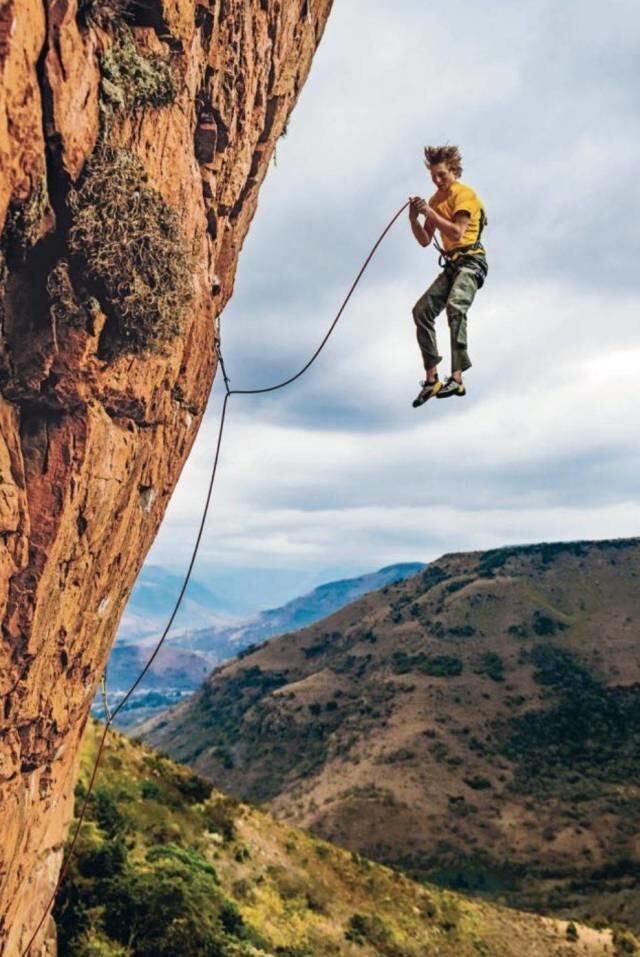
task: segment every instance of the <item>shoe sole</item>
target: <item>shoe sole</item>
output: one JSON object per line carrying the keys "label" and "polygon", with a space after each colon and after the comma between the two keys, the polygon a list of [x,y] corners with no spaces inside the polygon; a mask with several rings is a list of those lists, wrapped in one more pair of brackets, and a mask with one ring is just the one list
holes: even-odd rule
{"label": "shoe sole", "polygon": [[431,398],[438,395],[438,394],[442,388],[442,382],[437,382],[429,395],[425,399],[421,400],[415,400],[411,403],[413,408],[417,408],[421,406],[427,402]]}
{"label": "shoe sole", "polygon": [[463,392],[449,392],[445,394],[439,394],[437,397],[440,399],[444,399],[452,397],[464,397],[466,394],[466,390]]}

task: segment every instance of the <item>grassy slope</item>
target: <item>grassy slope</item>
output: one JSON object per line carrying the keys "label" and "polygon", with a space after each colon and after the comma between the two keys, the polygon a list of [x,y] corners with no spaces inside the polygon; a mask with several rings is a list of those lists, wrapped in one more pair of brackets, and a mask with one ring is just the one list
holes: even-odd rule
{"label": "grassy slope", "polygon": [[[565,924],[462,898],[456,894],[415,883],[387,868],[330,845],[214,792],[185,768],[112,732],[71,871],[58,901],[56,914],[61,936],[60,957],[141,957],[261,955],[333,955],[419,957],[524,957],[604,957],[615,952],[610,932],[578,927],[578,943],[568,943]],[[83,753],[80,793],[94,759],[99,728],[91,724]],[[205,944],[198,937],[204,924],[212,929]],[[183,908],[172,923],[167,915],[179,905]],[[165,881],[167,896],[158,898],[157,889]],[[158,938],[149,936],[165,922]],[[122,894],[125,886],[137,893]]]}
{"label": "grassy slope", "polygon": [[640,810],[640,644],[636,630],[640,614],[640,542],[626,541],[560,544],[447,556],[416,577],[364,598],[315,626],[271,641],[254,653],[216,670],[199,694],[155,723],[148,738],[234,794],[267,802],[278,815],[376,859],[524,905],[623,920],[640,928],[639,898],[640,848],[635,824]]}

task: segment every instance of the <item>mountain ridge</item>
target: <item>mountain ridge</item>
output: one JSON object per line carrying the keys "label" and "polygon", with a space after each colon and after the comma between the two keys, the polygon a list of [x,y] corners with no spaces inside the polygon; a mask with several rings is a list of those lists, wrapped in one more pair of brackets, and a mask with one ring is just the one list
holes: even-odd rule
{"label": "mountain ridge", "polygon": [[639,927],[640,915],[633,893],[640,857],[631,821],[640,807],[640,647],[636,638],[640,607],[636,578],[640,577],[640,539],[545,543],[444,556],[415,577],[365,597],[316,625],[271,641],[258,650],[217,669],[194,697],[141,730],[146,737],[238,796],[266,802],[276,814],[336,842],[420,876],[432,876],[528,906],[543,907],[552,899],[584,916],[592,915],[600,893],[606,910]]}
{"label": "mountain ridge", "polygon": [[[366,592],[398,580],[424,567],[423,563],[396,563],[358,576],[326,582],[276,608],[268,609],[255,617],[176,635],[172,633],[163,645],[138,690],[116,717],[116,726],[125,730],[132,722],[148,719],[189,692],[197,689],[214,666],[239,653],[246,653],[247,646],[263,641],[274,634],[291,630],[302,622],[311,622],[353,600]],[[147,621],[147,635],[138,642],[117,641],[112,650],[108,665],[108,695],[110,707],[114,707],[141,671],[157,638]],[[154,621],[164,624],[156,605],[156,582],[150,581],[148,590],[154,597],[150,605]],[[103,697],[98,695],[93,710],[95,716],[104,717]],[[162,585],[167,582],[167,573],[160,568]],[[209,594],[203,585],[198,592],[202,598]],[[206,604],[200,607],[201,614],[207,614]],[[135,608],[144,608],[141,601]],[[169,606],[173,599],[168,597]]]}
{"label": "mountain ridge", "polygon": [[323,583],[278,607],[266,609],[255,616],[228,627],[211,627],[188,632],[177,639],[182,647],[192,650],[209,650],[220,641],[234,654],[250,645],[316,621],[366,593],[396,582],[424,568],[426,564],[418,562],[394,563],[375,571]]}

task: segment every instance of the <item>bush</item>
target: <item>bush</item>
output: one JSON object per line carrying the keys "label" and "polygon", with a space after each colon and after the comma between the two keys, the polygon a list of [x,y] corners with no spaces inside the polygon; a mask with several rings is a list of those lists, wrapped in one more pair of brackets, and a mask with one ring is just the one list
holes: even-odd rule
{"label": "bush", "polygon": [[117,31],[112,44],[103,55],[101,61],[102,80],[101,85],[102,98],[108,107],[130,111],[138,107],[162,107],[171,104],[175,99],[177,91],[170,63],[157,54],[141,54],[137,48],[134,35],[130,28],[122,24]]}
{"label": "bush", "polygon": [[216,898],[216,887],[202,875],[193,874],[187,867],[174,866],[170,868],[156,867],[149,871],[134,871],[111,883],[109,902],[105,912],[105,927],[109,935],[119,943],[126,944],[135,939],[137,957],[174,957],[178,952],[185,957],[216,957],[221,952],[216,949],[215,932],[215,913],[211,905]]}
{"label": "bush", "polygon": [[225,841],[232,841],[236,838],[235,815],[235,810],[236,804],[234,799],[226,797],[212,798],[205,805],[203,810],[205,825],[208,829],[218,832],[224,837]]}
{"label": "bush", "polygon": [[577,942],[579,938],[578,931],[574,922],[572,921],[568,923],[566,930],[566,937],[568,941],[573,942]]}
{"label": "bush", "polygon": [[403,651],[395,651],[390,659],[395,674],[405,674],[412,671],[418,671],[434,677],[449,677],[461,674],[463,669],[463,662],[457,656],[439,655],[431,656],[421,651],[414,655],[410,655]]}
{"label": "bush", "polygon": [[637,949],[634,941],[630,934],[625,931],[616,928],[613,932],[613,937],[614,953],[615,957],[626,957],[637,954]]}
{"label": "bush", "polygon": [[69,233],[69,246],[75,263],[108,317],[105,329],[105,342],[111,347],[107,351],[131,351],[158,350],[179,333],[183,311],[193,295],[190,258],[176,212],[169,207],[157,191],[149,187],[145,171],[138,159],[128,150],[102,147],[88,163],[78,189],[71,194],[72,223]]}
{"label": "bush", "polygon": [[420,667],[421,671],[428,675],[436,677],[448,677],[457,676],[461,674],[463,670],[463,663],[457,656],[437,655],[427,659]]}
{"label": "bush", "polygon": [[171,865],[176,864],[184,865],[192,872],[206,874],[209,879],[217,884],[218,878],[214,867],[196,851],[173,844],[157,845],[150,848],[146,855],[146,860],[151,863],[162,862],[167,862]]}
{"label": "bush", "polygon": [[427,592],[449,578],[449,574],[437,565],[431,565],[426,571],[422,573],[422,583],[424,592]]}
{"label": "bush", "polygon": [[128,854],[126,846],[120,837],[115,840],[105,841],[96,847],[87,851],[79,862],[78,868],[83,877],[100,879],[109,878],[121,873],[124,869],[128,859]]}
{"label": "bush", "polygon": [[211,794],[213,787],[210,782],[194,774],[179,774],[174,777],[173,783],[185,800],[189,803],[201,803],[207,800]]}
{"label": "bush", "polygon": [[245,932],[245,927],[244,920],[238,908],[234,902],[230,900],[226,900],[222,905],[219,912],[219,919],[222,926],[226,932],[237,937],[243,936]]}
{"label": "bush", "polygon": [[380,917],[376,915],[367,915],[356,913],[351,916],[349,922],[348,929],[345,935],[347,940],[358,943],[370,943],[374,945],[378,945],[388,943],[390,935],[386,926]]}
{"label": "bush", "polygon": [[73,946],[73,957],[130,957],[130,950],[112,942],[105,938],[100,934],[92,932],[75,940]]}
{"label": "bush", "polygon": [[464,625],[460,626],[452,626],[447,629],[447,634],[453,637],[459,637],[463,638],[467,637],[471,637],[476,633],[476,629],[470,625]]}
{"label": "bush", "polygon": [[532,625],[533,630],[538,636],[545,637],[552,636],[559,632],[567,629],[568,625],[536,610],[533,618]]}
{"label": "bush", "polygon": [[490,780],[481,776],[476,776],[464,779],[465,783],[472,789],[477,790],[484,790],[489,789],[493,786]]}
{"label": "bush", "polygon": [[504,663],[501,657],[495,653],[490,652],[482,655],[479,673],[485,675],[495,682],[500,682],[504,681]]}
{"label": "bush", "polygon": [[162,792],[158,784],[152,780],[146,779],[141,782],[140,787],[141,797],[144,799],[157,799],[161,796]]}
{"label": "bush", "polygon": [[123,833],[126,829],[126,819],[119,809],[113,796],[110,791],[102,787],[96,787],[91,795],[90,802],[93,807],[93,815],[101,828],[109,837],[113,838]]}

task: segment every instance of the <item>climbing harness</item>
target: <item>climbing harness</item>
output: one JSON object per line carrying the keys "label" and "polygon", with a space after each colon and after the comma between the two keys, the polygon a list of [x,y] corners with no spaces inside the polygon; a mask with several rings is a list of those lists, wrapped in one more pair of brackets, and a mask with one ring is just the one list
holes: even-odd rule
{"label": "climbing harness", "polygon": [[181,588],[166,625],[150,656],[137,677],[126,693],[110,713],[106,705],[106,676],[102,680],[105,704],[105,722],[87,789],[85,793],[68,851],[49,902],[25,949],[21,953],[21,957],[26,957],[54,902],[58,891],[68,872],[95,783],[108,732],[118,713],[122,710],[149,670],[161,649],[173,624],[188,586],[198,553],[208,514],[218,467],[228,403],[231,395],[256,395],[274,392],[284,388],[303,376],[320,355],[332,334],[361,278],[382,241],[409,204],[408,201],[398,210],[379,236],[364,262],[327,332],[311,357],[299,371],[290,377],[273,385],[255,389],[230,389],[231,382],[224,364],[219,335],[215,340],[214,346],[223,378],[225,390],[209,484],[194,546]]}

